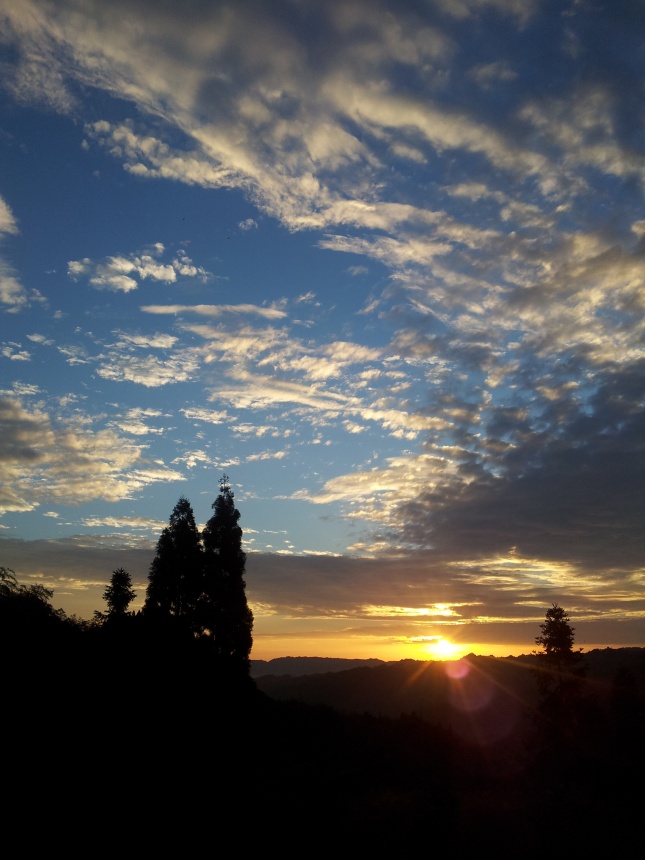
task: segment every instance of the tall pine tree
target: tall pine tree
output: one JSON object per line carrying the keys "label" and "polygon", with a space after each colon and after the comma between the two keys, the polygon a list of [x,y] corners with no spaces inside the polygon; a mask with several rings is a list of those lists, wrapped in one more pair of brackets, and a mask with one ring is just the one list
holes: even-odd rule
{"label": "tall pine tree", "polygon": [[202,533],[204,553],[204,569],[203,588],[199,614],[201,627],[211,638],[216,656],[247,668],[252,644],[253,615],[247,603],[244,580],[246,555],[242,549],[242,530],[239,525],[240,514],[234,504],[234,495],[228,477],[224,474],[220,480],[220,493],[212,506],[214,513],[207,523]]}
{"label": "tall pine tree", "polygon": [[181,496],[171,514],[168,527],[164,528],[157,544],[156,555],[150,567],[144,612],[151,617],[167,618],[172,617],[180,621],[195,633],[196,609],[200,597],[203,568],[203,557],[201,540],[190,502]]}

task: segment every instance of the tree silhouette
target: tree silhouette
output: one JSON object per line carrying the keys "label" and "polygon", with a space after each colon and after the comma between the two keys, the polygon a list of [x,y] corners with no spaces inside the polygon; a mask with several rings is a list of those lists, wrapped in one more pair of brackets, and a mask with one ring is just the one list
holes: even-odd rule
{"label": "tree silhouette", "polygon": [[212,506],[214,513],[207,523],[202,533],[204,552],[204,572],[203,589],[199,611],[201,630],[211,639],[216,655],[243,664],[248,670],[248,660],[252,645],[253,615],[247,603],[244,578],[246,555],[242,549],[242,530],[238,524],[240,514],[234,504],[234,495],[227,475],[223,475],[220,481],[220,493]]}
{"label": "tree silhouette", "polygon": [[[50,602],[54,592],[41,584],[25,585],[18,582],[13,571],[0,566],[0,652],[3,656],[0,691],[13,706],[23,708],[25,719],[29,718],[38,702],[47,701],[47,696],[62,693],[66,680],[75,674],[76,667],[85,661],[86,650],[80,646],[80,639],[89,625],[73,616],[69,618],[62,609],[54,609]],[[11,719],[20,720],[14,712]]]}
{"label": "tree silhouette", "polygon": [[537,657],[536,677],[539,697],[534,716],[535,737],[534,766],[535,770],[534,781],[539,793],[538,807],[566,809],[571,817],[578,808],[588,763],[588,737],[592,713],[589,702],[584,698],[581,680],[585,670],[580,649],[574,649],[575,629],[570,625],[569,614],[555,602],[546,612],[545,620],[540,626],[541,633],[534,640],[543,650],[534,652]]}
{"label": "tree silhouette", "polygon": [[190,502],[182,495],[171,513],[168,527],[164,528],[157,544],[156,554],[150,569],[144,611],[149,617],[164,618],[174,618],[190,629],[195,629],[195,610],[201,591],[202,569],[202,553],[201,540]]}
{"label": "tree silhouette", "polygon": [[538,668],[537,677],[539,690],[543,698],[562,696],[567,689],[571,688],[584,673],[581,654],[581,649],[573,650],[575,629],[571,626],[569,614],[555,602],[546,612],[545,620],[540,626],[541,633],[535,638],[535,643],[543,648],[541,652],[535,652],[538,657]]}
{"label": "tree silhouette", "polygon": [[129,605],[136,596],[136,592],[132,587],[131,576],[125,569],[119,568],[113,572],[110,583],[104,590],[104,598],[108,607],[107,618],[117,618],[125,616]]}
{"label": "tree silhouette", "polygon": [[0,631],[6,637],[18,635],[25,639],[37,635],[43,630],[57,628],[68,620],[64,612],[53,608],[50,603],[54,591],[40,584],[25,585],[18,582],[13,570],[0,566]]}

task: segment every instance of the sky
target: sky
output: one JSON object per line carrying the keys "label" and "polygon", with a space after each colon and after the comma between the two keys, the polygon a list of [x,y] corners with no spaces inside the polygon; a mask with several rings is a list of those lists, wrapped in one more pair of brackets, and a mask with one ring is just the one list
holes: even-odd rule
{"label": "sky", "polygon": [[645,646],[645,11],[639,0],[180,0],[0,0],[0,565],[13,570],[19,582],[53,588],[52,605],[82,619],[104,610],[103,590],[117,567],[130,571],[141,608],[157,540],[180,496],[189,499],[200,527],[210,518],[222,475],[230,479],[244,534],[247,596],[255,617],[252,659],[317,655],[395,660],[531,653],[546,611],[554,601],[568,610],[580,648]]}

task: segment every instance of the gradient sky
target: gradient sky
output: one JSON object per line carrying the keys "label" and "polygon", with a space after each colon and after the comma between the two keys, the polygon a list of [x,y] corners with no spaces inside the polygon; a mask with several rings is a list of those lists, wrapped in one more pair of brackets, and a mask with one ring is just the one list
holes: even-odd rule
{"label": "gradient sky", "polygon": [[582,648],[645,644],[645,8],[636,0],[324,0],[108,0],[0,0],[0,561],[24,583],[54,588],[53,605],[84,618],[105,609],[102,593],[116,567],[129,569],[142,600],[157,539],[180,495],[189,498],[200,526],[209,518],[222,473],[229,475],[245,533],[247,595],[255,616],[253,657],[326,656],[424,659],[453,653],[527,654],[552,601],[568,609]]}

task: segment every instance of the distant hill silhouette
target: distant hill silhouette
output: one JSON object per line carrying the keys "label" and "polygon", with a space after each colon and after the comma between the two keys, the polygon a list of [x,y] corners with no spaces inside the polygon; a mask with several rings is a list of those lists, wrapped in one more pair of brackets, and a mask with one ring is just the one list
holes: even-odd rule
{"label": "distant hill silhouette", "polygon": [[[537,657],[530,655],[503,658],[471,655],[456,663],[406,660],[388,663],[376,660],[348,660],[317,658],[283,658],[250,668],[258,689],[274,699],[284,701],[291,700],[330,707],[349,713],[366,713],[397,718],[402,714],[414,714],[430,721],[454,727],[469,722],[468,716],[476,709],[482,719],[488,716],[493,725],[509,719],[509,714],[534,708],[537,694],[534,672]],[[622,670],[634,675],[637,695],[645,696],[645,648],[606,648],[585,652],[583,656],[587,667],[587,687],[590,694],[604,698],[610,695],[614,677]],[[457,671],[460,663],[469,668],[468,675],[462,678],[450,676],[451,666]]]}
{"label": "distant hill silhouette", "polygon": [[289,657],[275,658],[269,661],[257,660],[250,660],[250,673],[252,678],[259,678],[269,675],[281,675],[298,676],[342,671],[359,667],[372,668],[384,664],[384,661],[376,659],[355,659],[312,657]]}

